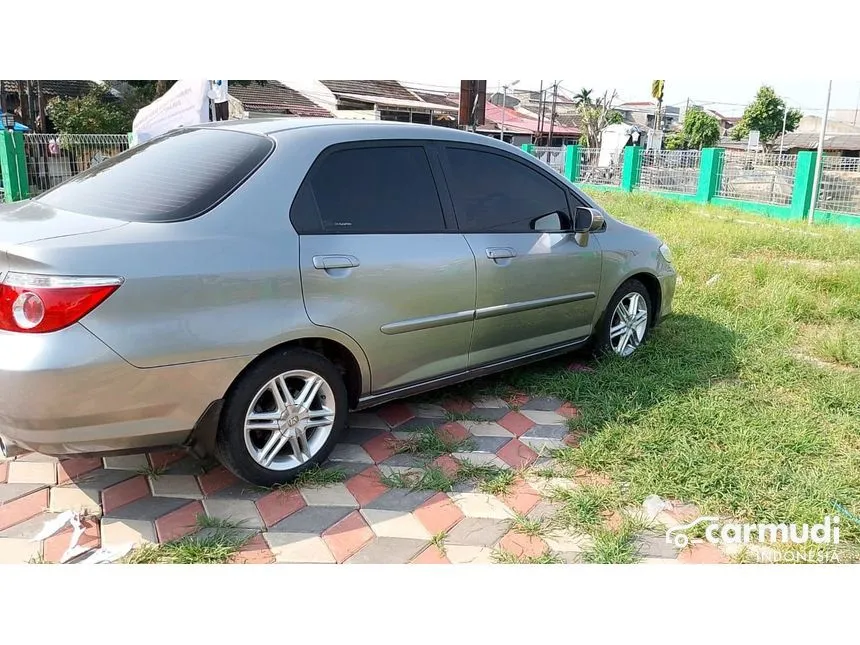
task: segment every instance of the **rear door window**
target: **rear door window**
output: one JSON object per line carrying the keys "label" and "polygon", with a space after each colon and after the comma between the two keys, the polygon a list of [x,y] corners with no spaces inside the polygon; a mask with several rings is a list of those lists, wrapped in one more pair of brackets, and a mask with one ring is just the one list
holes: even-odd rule
{"label": "rear door window", "polygon": [[99,217],[138,222],[164,222],[184,220],[197,216],[212,208],[246,179],[267,158],[275,143],[266,136],[229,130],[201,128],[180,130],[135,147],[80,174],[37,198],[37,202],[57,208]]}
{"label": "rear door window", "polygon": [[318,221],[317,227],[328,233],[365,234],[422,233],[442,232],[445,227],[442,209],[427,155],[422,145],[351,147],[333,151],[322,157],[299,192],[292,213],[292,221],[301,234],[314,232],[313,219]]}

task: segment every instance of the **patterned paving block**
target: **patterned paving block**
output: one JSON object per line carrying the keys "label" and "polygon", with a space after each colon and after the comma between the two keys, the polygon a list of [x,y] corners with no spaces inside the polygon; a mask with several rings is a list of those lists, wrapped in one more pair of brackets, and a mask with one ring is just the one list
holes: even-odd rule
{"label": "patterned paving block", "polygon": [[324,532],[322,537],[337,562],[343,562],[356,553],[374,538],[374,534],[358,511],[352,511],[349,515]]}
{"label": "patterned paving block", "polygon": [[416,539],[407,539],[388,537],[380,537],[374,539],[346,561],[347,564],[404,564],[409,562],[429,544],[426,540]]}
{"label": "patterned paving block", "polygon": [[525,433],[522,436],[522,438],[533,438],[552,439],[563,440],[568,433],[567,427],[563,425],[535,425]]}
{"label": "patterned paving block", "polygon": [[556,530],[545,536],[544,540],[553,551],[560,553],[579,553],[591,547],[593,544],[591,537],[585,534],[581,534],[568,530]]}
{"label": "patterned paving block", "polygon": [[341,443],[336,445],[329,457],[329,462],[347,462],[369,464],[375,463],[373,458],[360,446],[352,444]]}
{"label": "patterned paving block", "polygon": [[505,520],[482,518],[471,518],[467,517],[462,520],[448,532],[445,538],[445,544],[446,548],[450,545],[492,547],[509,531],[510,522]]}
{"label": "patterned paving block", "polygon": [[535,425],[533,421],[520,413],[515,411],[510,411],[505,416],[498,420],[498,424],[509,431],[512,435],[519,437]]}
{"label": "patterned paving block", "polygon": [[200,501],[194,501],[160,518],[155,521],[156,532],[161,543],[172,541],[178,539],[194,532],[197,530],[197,517],[205,513],[204,509]]}
{"label": "patterned paving block", "polygon": [[369,509],[361,509],[361,514],[376,536],[383,537],[423,540],[429,540],[432,536],[416,517],[412,513],[397,511],[392,511]]}
{"label": "patterned paving block", "polygon": [[500,497],[504,504],[516,512],[522,514],[529,513],[541,500],[540,495],[526,482],[521,479],[517,479],[505,494]]}
{"label": "patterned paving block", "polygon": [[470,445],[460,450],[456,454],[487,453],[494,454],[512,439],[512,435],[508,433],[506,436],[476,436],[471,439]]}
{"label": "patterned paving block", "polygon": [[369,504],[389,490],[388,487],[381,483],[380,478],[381,474],[376,466],[371,466],[346,481],[345,485],[349,492],[362,507]]}
{"label": "patterned paving block", "polygon": [[147,497],[115,508],[104,514],[106,519],[135,520],[153,522],[157,519],[186,506],[191,500],[161,497]]}
{"label": "patterned paving block", "polygon": [[431,535],[435,535],[441,532],[448,531],[465,517],[462,512],[453,502],[447,494],[437,493],[414,511],[414,515],[418,519]]}
{"label": "patterned paving block", "polygon": [[536,398],[532,398],[521,406],[521,410],[546,411],[550,411],[554,412],[564,404],[562,400],[552,397],[540,397]]}
{"label": "patterned paving block", "polygon": [[507,409],[510,406],[503,400],[501,398],[488,396],[480,396],[482,397],[473,398],[472,403],[473,401],[474,408],[480,409],[501,408]]}
{"label": "patterned paving block", "polygon": [[573,418],[579,415],[579,409],[569,403],[564,403],[560,408],[556,410],[558,414],[568,419]]}
{"label": "patterned paving block", "polygon": [[348,420],[348,427],[351,429],[363,428],[368,429],[377,429],[385,431],[389,429],[388,424],[376,414],[366,412],[350,413]]}
{"label": "patterned paving block", "polygon": [[198,484],[203,494],[207,496],[212,495],[230,486],[240,483],[240,480],[225,468],[219,465],[211,469],[198,477]]}
{"label": "patterned paving block", "polygon": [[457,414],[465,414],[470,412],[475,405],[469,400],[458,398],[446,398],[441,403],[442,407],[449,412]]}
{"label": "patterned paving block", "polygon": [[446,547],[445,552],[446,556],[452,564],[491,564],[494,562],[492,549],[488,547],[451,545]]}
{"label": "patterned paving block", "polygon": [[425,467],[427,462],[426,457],[419,455],[407,453],[394,454],[379,464],[380,471],[385,466],[390,466],[403,467],[415,469],[420,469]]}
{"label": "patterned paving block", "polygon": [[520,439],[520,441],[536,452],[538,456],[546,455],[550,455],[552,451],[564,448],[566,444],[563,440],[550,438],[530,437],[523,435]]}
{"label": "patterned paving block", "polygon": [[507,469],[510,467],[495,454],[491,452],[459,452],[451,454],[454,458],[462,462],[467,462],[473,465],[479,465],[494,466],[503,469]]}
{"label": "patterned paving block", "polygon": [[172,449],[168,450],[164,450],[151,452],[147,454],[148,459],[152,468],[158,470],[165,470],[173,464],[181,460],[186,459],[189,455],[188,451],[184,449]]}
{"label": "patterned paving block", "polygon": [[524,558],[540,556],[548,550],[548,546],[540,537],[522,534],[511,531],[504,536],[500,541],[498,546],[499,550],[515,556],[518,558]]}
{"label": "patterned paving block", "polygon": [[102,467],[102,460],[96,456],[89,458],[72,458],[61,460],[57,465],[57,483],[62,484],[78,479],[84,475]]}
{"label": "patterned paving block", "polygon": [[446,422],[446,423],[436,428],[436,434],[440,437],[450,442],[455,442],[462,441],[470,437],[471,433],[459,422]]}
{"label": "patterned paving block", "polygon": [[475,437],[503,437],[509,439],[514,435],[511,432],[495,422],[489,421],[464,421],[460,423],[469,433]]}
{"label": "patterned paving block", "polygon": [[363,507],[366,509],[385,510],[391,511],[412,512],[436,494],[436,491],[413,491],[405,489],[391,489]]}
{"label": "patterned paving block", "polygon": [[5,538],[25,539],[29,540],[35,537],[44,527],[45,523],[55,519],[61,514],[58,513],[42,512],[29,519],[11,526],[3,530],[0,530],[0,537]]}
{"label": "patterned paving block", "polygon": [[322,464],[321,468],[326,471],[337,471],[341,473],[344,480],[346,480],[366,470],[369,466],[369,464],[362,462],[334,461],[327,461]]}
{"label": "patterned paving block", "polygon": [[450,564],[450,560],[446,556],[437,546],[431,544],[415,557],[411,562],[413,564]]}
{"label": "patterned paving block", "polygon": [[285,489],[283,490],[277,490],[267,494],[256,501],[257,508],[264,523],[267,527],[272,527],[291,515],[296,513],[307,506],[298,490],[292,489]]}
{"label": "patterned paving block", "polygon": [[415,417],[437,419],[446,419],[449,413],[442,405],[430,403],[420,403],[416,404],[409,404]]}
{"label": "patterned paving block", "polygon": [[28,539],[0,537],[0,565],[5,564],[26,564],[32,561],[38,561],[41,557],[41,543],[37,543],[32,542]]}
{"label": "patterned paving block", "polygon": [[22,483],[14,484],[10,483],[0,485],[0,507],[12,501],[43,489],[47,490],[44,485],[38,484],[26,484]]}
{"label": "patterned paving block", "polygon": [[300,489],[300,492],[308,506],[341,506],[351,508],[358,508],[359,504],[344,483],[336,483],[320,487],[306,488]]}
{"label": "patterned paving block", "polygon": [[505,416],[510,410],[506,407],[474,407],[468,414],[472,420],[483,422],[496,422]]}
{"label": "patterned paving block", "polygon": [[461,467],[460,463],[450,455],[441,455],[432,462],[432,466],[441,469],[445,475],[452,478],[456,476]]}
{"label": "patterned paving block", "polygon": [[513,468],[519,469],[529,465],[537,459],[537,453],[517,439],[513,439],[507,443],[497,451],[497,455],[500,459]]}
{"label": "patterned paving block", "polygon": [[352,508],[340,506],[308,506],[291,514],[277,523],[269,527],[268,532],[302,533],[318,535],[333,526],[353,512]]}
{"label": "patterned paving block", "polygon": [[[102,503],[102,512],[107,513],[116,508],[151,495],[148,479],[141,475],[137,475],[116,484],[104,490],[101,497]],[[129,471],[112,471],[115,472],[126,473]]]}
{"label": "patterned paving block", "polygon": [[397,450],[398,443],[394,436],[390,433],[386,432],[377,436],[366,442],[361,446],[365,452],[369,455],[374,462],[378,463],[383,461],[394,455]]}
{"label": "patterned paving block", "polygon": [[404,433],[408,432],[412,433],[421,431],[425,431],[429,429],[434,429],[444,424],[446,421],[443,419],[428,417],[416,417],[397,426],[396,431]]}
{"label": "patterned paving block", "polygon": [[0,484],[6,483],[7,479],[8,469],[8,464],[11,462],[5,461],[0,461]]}
{"label": "patterned paving block", "polygon": [[169,463],[158,471],[161,475],[168,476],[196,476],[203,475],[206,471],[205,463],[187,454],[180,459]]}
{"label": "patterned paving block", "polygon": [[40,453],[30,452],[18,456],[14,461],[35,462],[51,463],[55,464],[59,462],[59,458],[57,457],[42,454]]}
{"label": "patterned paving block", "polygon": [[567,425],[567,418],[554,411],[533,410],[527,409],[522,409],[520,413],[531,420],[538,425],[560,425],[566,427]]}
{"label": "patterned paving block", "polygon": [[350,444],[361,445],[379,436],[388,432],[387,429],[383,429],[356,427],[350,427],[342,434],[342,442]]}
{"label": "patterned paving block", "polygon": [[675,560],[678,556],[679,552],[671,543],[666,542],[665,534],[657,534],[648,532],[644,532],[637,535],[634,542],[636,546],[639,556],[643,558],[659,558]]}
{"label": "patterned paving block", "polygon": [[192,475],[166,475],[153,476],[149,477],[153,496],[174,497],[189,499],[202,499],[203,495],[198,484],[196,477]]}
{"label": "patterned paving block", "polygon": [[119,547],[129,543],[135,546],[147,544],[156,544],[158,540],[155,529],[154,521],[146,520],[101,518],[101,535],[102,543],[106,548]]}
{"label": "patterned paving block", "polygon": [[36,484],[53,485],[57,483],[56,464],[51,462],[15,461],[8,464],[7,482],[11,484]]}
{"label": "patterned paving block", "polygon": [[497,498],[495,496],[483,493],[450,493],[451,500],[460,508],[466,518],[508,519],[513,517],[513,512]]}
{"label": "patterned paving block", "polygon": [[372,411],[386,422],[390,428],[394,428],[413,418],[414,414],[408,405],[402,402],[395,402],[383,406]]}
{"label": "patterned paving block", "polygon": [[[220,499],[242,499],[246,500],[257,501],[272,493],[270,490],[256,487],[250,484],[237,479],[235,483],[230,484],[222,488],[218,488],[213,492],[207,494],[207,498]],[[197,479],[200,482],[201,488],[205,485],[202,477]]]}
{"label": "patterned paving block", "polygon": [[254,529],[260,529],[264,528],[264,524],[257,510],[256,504],[250,500],[208,499],[204,499],[203,506],[206,514],[211,517],[229,521],[238,525],[243,528]]}
{"label": "patterned paving block", "polygon": [[262,535],[257,534],[242,545],[238,552],[231,556],[230,563],[237,564],[268,564],[275,561],[275,557]]}
{"label": "patterned paving block", "polygon": [[325,542],[320,536],[314,534],[300,533],[264,533],[263,538],[268,545],[274,557],[276,563],[335,563],[335,559]]}
{"label": "patterned paving block", "polygon": [[138,472],[149,468],[150,465],[146,454],[134,454],[130,455],[114,456],[104,458],[104,468],[108,469],[127,470]]}

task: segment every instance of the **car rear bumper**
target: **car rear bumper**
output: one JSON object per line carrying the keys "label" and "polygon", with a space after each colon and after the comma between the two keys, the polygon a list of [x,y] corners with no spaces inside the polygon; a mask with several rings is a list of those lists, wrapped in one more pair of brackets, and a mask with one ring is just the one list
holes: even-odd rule
{"label": "car rear bumper", "polygon": [[61,331],[47,334],[24,334],[0,331],[0,433],[8,442],[29,450],[55,455],[135,450],[183,443],[210,403],[222,397],[232,381],[251,358],[245,357],[145,369],[132,367],[81,325],[74,325]]}

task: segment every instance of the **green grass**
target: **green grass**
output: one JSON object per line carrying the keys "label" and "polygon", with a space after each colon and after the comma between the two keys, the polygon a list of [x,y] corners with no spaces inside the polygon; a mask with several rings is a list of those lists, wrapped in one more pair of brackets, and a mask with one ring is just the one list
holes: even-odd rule
{"label": "green grass", "polygon": [[346,473],[338,468],[322,468],[318,466],[314,467],[302,472],[297,478],[286,484],[282,484],[269,488],[257,486],[252,486],[253,489],[262,491],[277,490],[288,490],[302,488],[317,488],[345,481],[346,477]]}
{"label": "green grass", "polygon": [[571,490],[557,490],[552,496],[555,501],[561,503],[562,507],[555,519],[560,524],[568,528],[584,531],[589,531],[599,526],[604,519],[603,513],[616,509],[621,506],[621,495],[615,487],[590,485],[586,484]]}
{"label": "green grass", "polygon": [[155,480],[156,480],[166,472],[166,466],[157,466],[148,465],[143,467],[138,470],[138,474],[150,477]]}
{"label": "green grass", "polygon": [[249,538],[247,534],[227,529],[215,529],[201,535],[193,534],[174,541],[158,545],[145,545],[137,548],[127,555],[122,561],[127,564],[217,564],[226,563],[244,544]]}
{"label": "green grass", "polygon": [[546,519],[534,519],[518,513],[511,519],[511,529],[516,532],[521,534],[536,537],[540,537],[549,533],[550,528],[549,523]]}
{"label": "green grass", "polygon": [[[557,457],[563,469],[587,468],[626,485],[624,496],[639,504],[649,493],[696,503],[705,514],[721,514],[751,521],[817,523],[838,503],[860,515],[860,372],[857,368],[857,331],[860,319],[860,232],[825,226],[815,227],[763,218],[727,209],[670,201],[644,195],[594,193],[597,200],[618,218],[656,233],[671,247],[681,279],[674,300],[674,314],[656,329],[650,341],[629,360],[610,357],[589,363],[594,372],[567,371],[568,356],[470,383],[462,390],[497,395],[516,390],[570,401],[582,411],[569,425],[583,437],[580,445],[562,450]],[[571,523],[593,526],[598,499],[576,496],[564,508]],[[600,532],[595,561],[625,561],[626,541]],[[858,540],[860,527],[844,522],[842,540]],[[847,330],[844,335],[824,333],[824,339],[813,343],[809,330]],[[804,352],[817,361],[802,360]]]}
{"label": "green grass", "polygon": [[439,433],[432,427],[427,427],[415,431],[410,438],[397,443],[397,453],[416,454],[431,460],[441,455],[471,449],[473,442],[469,439],[457,440]]}
{"label": "green grass", "polygon": [[441,468],[434,466],[427,466],[426,468],[412,472],[396,472],[380,475],[380,482],[390,488],[403,488],[413,490],[433,490],[441,492],[449,492],[458,481],[457,477],[449,477]]}
{"label": "green grass", "polygon": [[626,522],[616,531],[603,528],[596,529],[591,535],[593,542],[591,546],[582,552],[582,562],[597,564],[632,564],[638,562],[640,558],[635,542],[637,526],[630,522]]}
{"label": "green grass", "polygon": [[502,564],[561,564],[563,562],[559,556],[548,550],[537,556],[519,556],[503,551],[495,551],[492,556],[493,560],[497,563]]}

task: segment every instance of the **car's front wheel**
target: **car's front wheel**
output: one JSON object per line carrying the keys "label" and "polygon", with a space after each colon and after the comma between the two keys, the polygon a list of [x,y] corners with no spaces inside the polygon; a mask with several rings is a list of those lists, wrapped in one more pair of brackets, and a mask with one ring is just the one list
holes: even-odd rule
{"label": "car's front wheel", "polygon": [[651,312],[652,303],[648,291],[639,280],[631,279],[620,286],[611,299],[599,324],[595,340],[595,349],[598,354],[608,354],[613,353],[623,357],[630,356],[644,343],[650,330],[652,317]]}
{"label": "car's front wheel", "polygon": [[221,417],[216,442],[216,451],[220,461],[238,477],[253,484],[267,487],[289,482],[306,470],[320,464],[333,449],[346,424],[348,410],[347,393],[342,377],[335,365],[319,354],[303,349],[290,349],[263,359],[243,375],[228,395]]}

